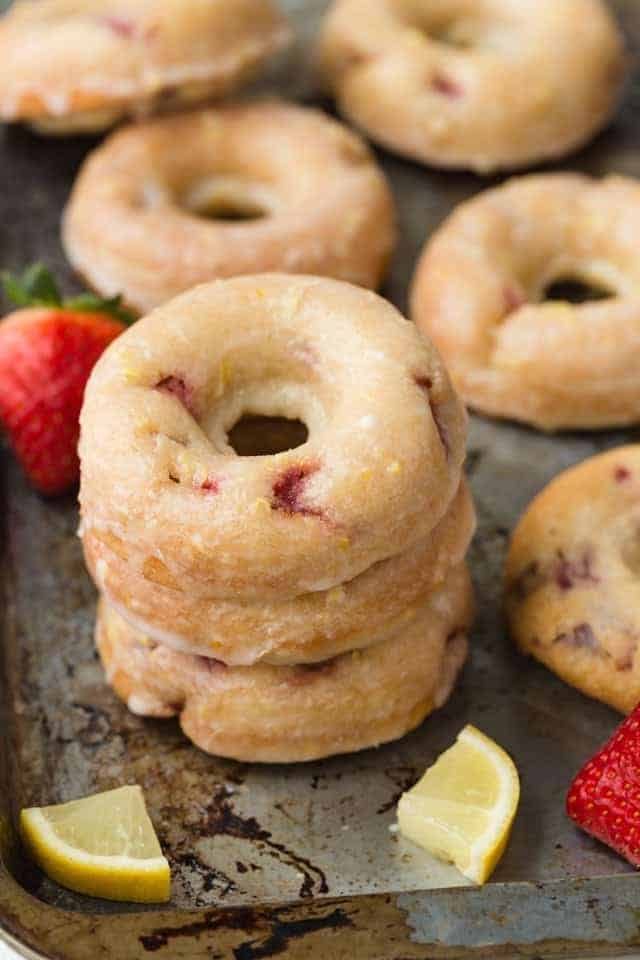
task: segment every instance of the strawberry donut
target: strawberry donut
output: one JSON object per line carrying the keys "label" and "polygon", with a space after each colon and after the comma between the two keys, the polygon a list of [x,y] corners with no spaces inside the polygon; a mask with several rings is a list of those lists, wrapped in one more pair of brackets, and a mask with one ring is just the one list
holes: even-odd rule
{"label": "strawberry donut", "polygon": [[97,625],[97,643],[109,683],[134,713],[155,717],[179,716],[184,733],[204,751],[249,762],[296,762],[363,749],[400,737],[447,701],[467,654],[466,634],[472,618],[472,590],[466,569],[461,566],[452,571],[447,581],[403,626],[377,644],[312,666],[275,666],[229,667],[214,659],[185,655],[160,645],[132,627],[107,605],[101,604]]}
{"label": "strawberry donut", "polygon": [[120,291],[130,308],[143,313],[198,284],[215,278],[274,270],[332,276],[373,288],[380,283],[395,243],[394,205],[384,176],[361,139],[319,111],[275,101],[221,107],[157,120],[116,132],[88,158],[79,176],[64,217],[63,240],[69,261],[94,289],[108,296]]}
{"label": "strawberry donut", "polygon": [[335,96],[340,111],[385,147],[432,166],[471,169],[481,173],[525,166],[564,155],[590,140],[608,121],[619,100],[625,67],[624,40],[603,0],[358,0],[335,0],[325,21],[318,49],[319,68],[326,88]]}
{"label": "strawberry donut", "polygon": [[571,685],[621,711],[630,712],[640,700],[640,445],[630,445],[596,456],[561,474],[531,503],[514,532],[506,566],[506,606],[511,633],[521,649],[541,661]]}
{"label": "strawberry donut", "polygon": [[[466,417],[436,351],[392,306],[370,291],[334,280],[271,274],[213,282],[180,296],[130,327],[99,359],[87,386],[80,422],[82,536],[86,540],[124,546],[127,564],[158,582],[177,583],[189,595],[214,601],[280,601],[341,586],[377,563],[410,549],[430,534],[444,516],[458,488],[466,438]],[[238,456],[229,442],[228,433],[245,414],[282,417],[303,422],[309,434],[303,445],[270,456]],[[114,584],[117,549],[96,561],[97,582]],[[240,652],[244,638],[235,638]]]}
{"label": "strawberry donut", "polygon": [[0,20],[0,118],[6,121],[27,121],[45,133],[99,132],[127,116],[144,115],[223,95],[243,84],[267,57],[287,44],[291,36],[289,27],[270,0],[17,0]]}
{"label": "strawberry donut", "polygon": [[[595,428],[636,423],[640,418],[640,262],[637,245],[640,234],[640,182],[616,175],[600,180],[577,174],[554,173],[517,178],[480,194],[457,208],[428,242],[416,269],[411,297],[412,317],[421,330],[435,341],[464,400],[475,409],[494,416],[517,419],[546,430]],[[577,303],[566,300],[568,283],[575,289],[576,281],[591,299]]]}
{"label": "strawberry donut", "polygon": [[399,555],[372,565],[363,573],[330,590],[312,592],[279,601],[243,603],[232,600],[211,600],[204,591],[196,595],[154,564],[137,565],[129,558],[136,555],[122,539],[90,531],[84,532],[84,547],[89,569],[102,594],[132,626],[159,642],[181,651],[216,658],[228,664],[249,664],[261,661],[276,664],[294,664],[315,662],[372,644],[398,624],[444,580],[451,567],[463,561],[475,528],[475,514],[470,494],[464,480],[446,514],[430,534],[413,547]]}

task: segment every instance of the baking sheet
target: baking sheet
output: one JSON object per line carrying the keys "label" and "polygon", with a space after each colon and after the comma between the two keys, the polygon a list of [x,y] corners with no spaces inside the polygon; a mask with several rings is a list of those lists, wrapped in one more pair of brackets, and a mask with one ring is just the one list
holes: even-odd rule
{"label": "baking sheet", "polygon": [[[0,565],[5,602],[0,612],[2,715],[0,842],[8,872],[0,872],[0,924],[41,949],[62,957],[109,956],[127,958],[164,950],[166,956],[248,958],[273,955],[401,958],[500,950],[529,953],[590,949],[603,952],[640,944],[640,879],[618,857],[573,829],[563,813],[564,793],[575,771],[608,735],[619,718],[611,711],[571,690],[542,668],[516,655],[505,635],[501,617],[501,569],[509,530],[530,498],[561,468],[638,435],[636,431],[545,437],[523,427],[472,418],[467,467],[478,507],[479,530],[470,555],[480,606],[469,665],[451,702],[406,739],[373,751],[296,767],[245,765],[208,757],[186,743],[175,722],[142,720],[131,715],[106,686],[91,640],[96,596],[82,565],[74,499],[46,502],[28,489],[6,451],[0,453],[4,529]],[[172,911],[115,905],[74,895],[51,883],[17,853],[11,828],[20,806],[57,802],[134,781],[143,786],[153,820],[173,869]],[[474,723],[512,753],[522,776],[522,800],[511,843],[490,884],[481,891],[466,887],[460,874],[390,832],[397,799],[469,721]],[[86,139],[42,140],[19,128],[0,131],[0,264],[16,269],[41,257],[75,290],[58,243],[59,215],[80,162],[93,142]],[[384,293],[404,310],[409,278],[423,240],[456,203],[497,179],[430,171],[380,152],[399,205],[402,240]],[[562,168],[640,175],[640,89],[631,83],[622,113],[610,130]],[[300,40],[292,58],[272,71],[268,86],[314,103],[305,47],[326,2],[283,2],[299,28]],[[640,10],[633,0],[616,2],[633,46],[640,35]],[[285,915],[294,933],[272,933]]]}

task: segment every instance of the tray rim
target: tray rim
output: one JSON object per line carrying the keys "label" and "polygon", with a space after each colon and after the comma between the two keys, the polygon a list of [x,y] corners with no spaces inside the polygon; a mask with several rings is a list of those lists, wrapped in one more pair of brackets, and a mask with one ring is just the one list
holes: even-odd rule
{"label": "tray rim", "polygon": [[[39,900],[19,885],[0,858],[0,940],[29,960],[85,960],[99,951],[104,960],[140,960],[153,954],[197,960],[251,960],[285,954],[293,960],[315,956],[341,960],[450,960],[495,957],[547,958],[590,957],[609,958],[640,955],[640,876],[629,874],[570,881],[490,883],[482,887],[460,887],[277,903],[247,907],[176,909],[99,914],[65,910]],[[490,916],[494,937],[475,946],[448,944],[437,938],[437,920],[458,915],[461,906],[470,929]],[[514,939],[524,913],[550,934],[525,944]],[[566,937],[561,932],[570,925],[569,916],[584,924],[584,938]],[[506,898],[515,911],[509,916],[498,913]],[[611,940],[603,919],[613,917],[615,937]],[[331,935],[331,954],[323,953],[326,935]],[[180,943],[179,953],[166,950],[176,938]],[[588,938],[600,930],[607,938]],[[624,936],[624,927],[633,932]]]}

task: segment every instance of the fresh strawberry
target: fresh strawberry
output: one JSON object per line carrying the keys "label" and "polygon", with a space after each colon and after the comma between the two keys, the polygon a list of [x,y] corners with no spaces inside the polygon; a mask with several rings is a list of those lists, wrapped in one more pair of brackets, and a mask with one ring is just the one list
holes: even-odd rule
{"label": "fresh strawberry", "polygon": [[582,769],[573,782],[568,793],[566,806],[568,815],[585,831],[611,847],[636,866],[640,866],[640,704],[629,717],[621,724],[608,742]]}
{"label": "fresh strawberry", "polygon": [[105,301],[88,294],[63,301],[51,274],[38,263],[19,278],[8,275],[2,277],[5,294],[20,308],[0,322],[0,418],[15,452],[33,485],[41,492],[50,495],[63,493],[77,482],[79,475],[77,448],[79,433],[79,418],[85,386],[94,364],[108,344],[120,334],[131,319],[121,307],[119,297]]}

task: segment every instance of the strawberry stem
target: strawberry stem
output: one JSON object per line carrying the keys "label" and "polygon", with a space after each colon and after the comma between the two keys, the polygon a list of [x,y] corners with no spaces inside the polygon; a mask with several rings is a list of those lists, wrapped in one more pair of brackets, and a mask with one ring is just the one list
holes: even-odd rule
{"label": "strawberry stem", "polygon": [[89,292],[63,299],[54,276],[43,263],[38,262],[27,268],[19,275],[3,272],[0,277],[5,296],[15,305],[22,308],[39,306],[58,308],[80,313],[103,314],[110,316],[127,325],[134,322],[134,316],[122,306],[122,299],[120,295],[109,298],[102,298]]}
{"label": "strawberry stem", "polygon": [[122,298],[119,294],[110,298],[102,298],[90,293],[85,293],[63,300],[63,307],[74,312],[107,314],[127,325],[132,324],[136,317],[122,306]]}
{"label": "strawberry stem", "polygon": [[20,277],[4,271],[1,276],[3,289],[7,298],[20,307],[37,306],[62,306],[62,300],[59,290],[53,276],[43,263],[36,263],[25,269]]}

